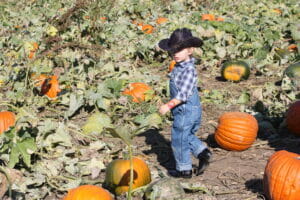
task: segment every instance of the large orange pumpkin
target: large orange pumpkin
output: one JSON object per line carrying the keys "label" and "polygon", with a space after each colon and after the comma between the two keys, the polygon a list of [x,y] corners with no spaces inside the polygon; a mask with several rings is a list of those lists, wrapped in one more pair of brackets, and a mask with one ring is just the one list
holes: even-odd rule
{"label": "large orange pumpkin", "polygon": [[292,104],[291,105],[288,110],[287,113],[286,121],[287,125],[289,131],[295,134],[300,136],[300,101],[297,101]]}
{"label": "large orange pumpkin", "polygon": [[67,195],[62,199],[65,200],[113,200],[113,199],[110,193],[106,190],[100,187],[92,185],[83,185],[76,188],[69,190]]}
{"label": "large orange pumpkin", "polygon": [[289,152],[284,150],[280,150],[273,154],[269,159],[265,168],[264,175],[263,183],[264,187],[264,191],[267,196],[270,200],[299,200],[300,196],[300,155],[295,153]]}
{"label": "large orange pumpkin", "polygon": [[145,93],[152,91],[152,90],[147,84],[139,82],[134,82],[136,83],[131,83],[129,84],[129,88],[125,90],[122,94],[132,96],[133,98],[133,102],[137,102],[145,101],[146,99]]}
{"label": "large orange pumpkin", "polygon": [[[129,187],[130,177],[130,160],[128,160],[118,159],[111,162],[106,169],[105,184],[108,187],[112,190],[118,195],[128,191]],[[151,182],[151,175],[150,170],[147,165],[144,161],[134,156],[133,161],[133,175],[134,173],[133,180],[133,189],[143,186]]]}
{"label": "large orange pumpkin", "polygon": [[218,144],[223,148],[227,150],[241,151],[247,149],[252,145],[256,138],[258,130],[258,124],[256,119],[251,115],[246,113],[238,112],[227,112],[222,115],[219,119],[219,123],[215,133],[215,139]]}
{"label": "large orange pumpkin", "polygon": [[62,91],[61,90],[59,87],[59,83],[57,77],[57,76],[53,75],[55,76],[51,76],[44,80],[43,84],[42,82],[41,90],[41,94],[43,94],[49,97],[49,98],[53,98],[57,97],[58,93]]}
{"label": "large orange pumpkin", "polygon": [[14,126],[15,122],[15,117],[14,113],[13,113],[9,111],[4,111],[0,112],[0,134],[1,134],[6,131],[12,126]]}

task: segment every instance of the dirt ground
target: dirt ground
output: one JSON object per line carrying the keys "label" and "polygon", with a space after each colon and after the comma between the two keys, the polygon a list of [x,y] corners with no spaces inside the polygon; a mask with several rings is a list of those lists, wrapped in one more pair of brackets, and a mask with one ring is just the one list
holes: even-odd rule
{"label": "dirt ground", "polygon": [[[245,200],[266,199],[263,193],[263,185],[262,180],[266,164],[269,157],[276,151],[284,149],[293,152],[300,153],[300,140],[291,134],[284,128],[280,129],[276,126],[276,133],[269,130],[260,130],[257,139],[251,147],[245,151],[237,152],[224,150],[217,145],[214,139],[214,132],[219,116],[226,111],[239,111],[239,105],[221,106],[207,103],[203,104],[202,123],[201,127],[197,134],[200,139],[205,142],[213,153],[213,159],[206,171],[202,175],[194,176],[190,179],[176,179],[183,185],[189,185],[185,189],[185,197],[179,199],[190,200]],[[160,130],[150,130],[145,133],[135,137],[135,153],[142,156],[149,165],[152,175],[152,181],[158,180],[167,175],[167,170],[175,167],[174,160],[170,146],[170,123]],[[258,86],[265,83],[266,79],[258,79],[252,75],[249,80],[236,84],[211,79],[208,71],[203,71],[200,77],[202,80],[202,86],[206,89],[217,89],[224,88],[232,91],[232,95],[238,95],[244,87],[248,87],[254,85]],[[144,199],[140,196],[136,195],[135,200]],[[194,158],[193,162],[196,167],[198,160]],[[121,196],[117,199],[126,199]]]}

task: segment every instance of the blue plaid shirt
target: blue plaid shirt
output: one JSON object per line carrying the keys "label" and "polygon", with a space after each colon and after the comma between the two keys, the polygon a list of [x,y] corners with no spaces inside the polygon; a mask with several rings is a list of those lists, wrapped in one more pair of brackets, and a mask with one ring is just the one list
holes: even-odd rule
{"label": "blue plaid shirt", "polygon": [[178,92],[175,98],[182,101],[182,102],[186,102],[188,98],[192,95],[194,86],[195,87],[197,87],[197,80],[198,80],[197,76],[197,72],[194,66],[195,59],[193,58],[192,58],[188,61],[182,62],[176,64],[170,75],[173,79],[177,88]]}

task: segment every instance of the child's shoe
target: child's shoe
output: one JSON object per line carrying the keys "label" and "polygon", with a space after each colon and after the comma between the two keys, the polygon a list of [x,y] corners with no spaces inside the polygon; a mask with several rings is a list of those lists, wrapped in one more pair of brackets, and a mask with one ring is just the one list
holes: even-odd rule
{"label": "child's shoe", "polygon": [[195,172],[197,176],[203,173],[206,168],[208,167],[210,159],[211,159],[212,155],[211,151],[207,148],[203,150],[197,157],[199,159],[199,163],[198,167]]}
{"label": "child's shoe", "polygon": [[175,170],[170,170],[168,173],[169,175],[175,178],[191,178],[192,176],[192,170],[185,170],[181,171]]}

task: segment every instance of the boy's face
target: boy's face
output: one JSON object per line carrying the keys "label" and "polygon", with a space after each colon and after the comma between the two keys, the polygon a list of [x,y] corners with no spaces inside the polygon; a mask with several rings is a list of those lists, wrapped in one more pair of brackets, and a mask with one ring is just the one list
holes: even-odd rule
{"label": "boy's face", "polygon": [[173,54],[172,53],[172,57],[177,63],[186,61],[190,60],[190,56],[193,52],[194,48],[187,48],[183,49],[180,51]]}

